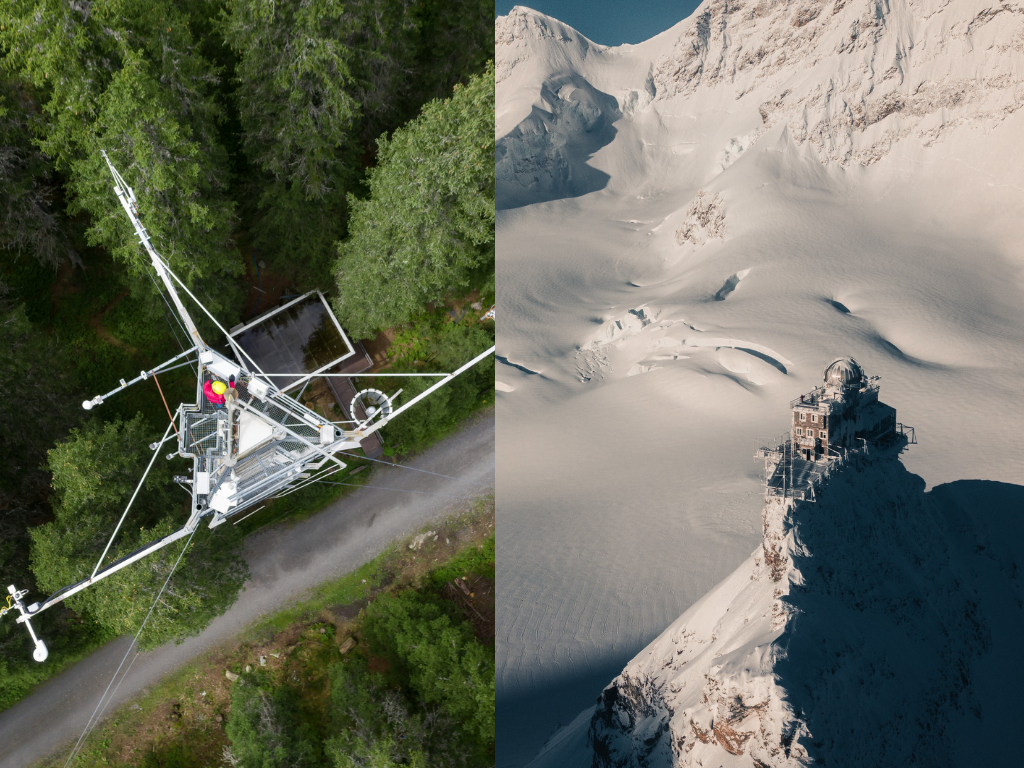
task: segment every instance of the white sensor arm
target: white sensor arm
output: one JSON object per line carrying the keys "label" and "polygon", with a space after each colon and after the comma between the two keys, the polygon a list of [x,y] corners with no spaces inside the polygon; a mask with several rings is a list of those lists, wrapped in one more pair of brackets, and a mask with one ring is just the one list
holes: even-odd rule
{"label": "white sensor arm", "polygon": [[138,217],[137,212],[137,202],[133,191],[115,169],[105,151],[100,150],[110,170],[115,181],[114,189],[117,197],[128,216],[142,245],[147,252],[158,274],[164,283],[177,310],[195,346],[202,348],[206,346],[200,336],[199,332],[180,299],[165,269],[162,261],[152,245],[149,236]]}
{"label": "white sensor arm", "polygon": [[147,379],[154,374],[160,372],[179,360],[195,352],[194,347],[162,363],[149,371],[142,371],[139,376],[127,382],[122,379],[119,387],[103,395],[97,396],[91,400],[87,400],[83,402],[82,407],[87,410],[91,410],[94,407],[101,404],[108,398],[134,384]]}
{"label": "white sensor arm", "polygon": [[359,439],[367,437],[380,429],[392,419],[449,382],[456,377],[495,352],[495,347],[493,346],[436,383],[392,412],[388,417],[377,422],[365,430],[357,430],[352,434]]}

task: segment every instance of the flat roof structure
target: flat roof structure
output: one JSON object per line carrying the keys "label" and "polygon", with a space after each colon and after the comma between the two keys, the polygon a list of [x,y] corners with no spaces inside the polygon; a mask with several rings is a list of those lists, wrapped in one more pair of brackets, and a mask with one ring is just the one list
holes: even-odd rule
{"label": "flat roof structure", "polygon": [[[360,355],[339,324],[322,293],[318,291],[312,291],[268,312],[249,322],[231,329],[230,335],[283,392],[306,379],[296,372],[301,371],[310,375],[327,371],[340,363],[356,358],[365,358],[365,353]],[[285,371],[290,373],[283,375],[274,375]]]}
{"label": "flat roof structure", "polygon": [[[314,383],[320,373],[360,373],[372,367],[372,361],[360,344],[351,342],[336,318],[323,294],[319,290],[309,292],[248,322],[232,329],[230,335],[282,391],[295,390],[300,393],[306,385]],[[350,413],[350,405],[358,390],[350,378],[326,377],[326,384],[348,420],[360,421],[366,418],[364,413]],[[360,444],[368,457],[377,459],[382,453],[382,445],[378,434],[372,434]],[[295,372],[283,375],[274,375],[282,371]]]}

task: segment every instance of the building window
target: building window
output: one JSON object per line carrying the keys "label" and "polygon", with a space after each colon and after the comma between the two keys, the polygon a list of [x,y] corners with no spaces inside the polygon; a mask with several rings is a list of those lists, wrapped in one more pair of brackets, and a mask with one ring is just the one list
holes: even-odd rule
{"label": "building window", "polygon": [[816,422],[817,420],[817,414],[812,414],[811,418],[812,422]]}
{"label": "building window", "polygon": [[822,439],[827,439],[827,434],[826,430],[819,430],[819,434]]}
{"label": "building window", "polygon": [[798,436],[802,436],[803,434],[803,428],[801,427],[797,427],[796,430],[796,432]]}
{"label": "building window", "polygon": [[800,414],[800,419],[801,421],[805,421],[806,419],[806,413],[802,412]]}

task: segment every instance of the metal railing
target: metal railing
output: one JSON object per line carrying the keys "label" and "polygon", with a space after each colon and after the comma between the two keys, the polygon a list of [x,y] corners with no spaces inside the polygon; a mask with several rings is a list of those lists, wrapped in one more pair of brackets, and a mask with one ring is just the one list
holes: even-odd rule
{"label": "metal railing", "polygon": [[792,439],[788,433],[772,439],[755,438],[754,443],[754,458],[765,461],[761,477],[766,497],[791,498],[798,500],[816,501],[817,493],[828,480],[831,474],[860,459],[876,456],[892,450],[900,453],[908,445],[917,443],[914,427],[897,422],[895,428],[882,437],[887,438],[871,440],[857,437],[858,445],[852,448],[829,446],[827,454],[809,461],[798,457]]}

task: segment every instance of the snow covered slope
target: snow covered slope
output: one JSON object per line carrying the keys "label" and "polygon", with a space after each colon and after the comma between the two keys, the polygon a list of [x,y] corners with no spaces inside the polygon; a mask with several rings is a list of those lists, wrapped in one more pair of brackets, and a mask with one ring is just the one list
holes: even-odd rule
{"label": "snow covered slope", "polygon": [[496,21],[499,329],[498,403],[499,585],[499,766],[525,765],[559,725],[567,725],[639,650],[745,560],[760,538],[760,491],[750,453],[751,439],[786,429],[788,401],[817,384],[824,364],[850,354],[882,379],[887,398],[922,441],[905,463],[930,486],[971,478],[1024,484],[1024,399],[1024,109],[1024,6],[990,0],[743,2],[704,2],[692,17],[643,44],[608,49],[557,21],[521,7]]}
{"label": "snow covered slope", "polygon": [[[1024,488],[993,483],[969,483],[968,487],[925,495],[922,482],[891,456],[844,468],[828,482],[817,504],[770,499],[763,509],[764,543],[731,575],[695,604],[625,667],[588,712],[540,756],[533,766],[790,766],[813,764],[851,766],[907,765],[950,766],[1010,764],[1018,754],[1014,701],[1024,681],[1020,642],[1024,627]],[[979,511],[975,495],[983,494],[986,502]]]}

